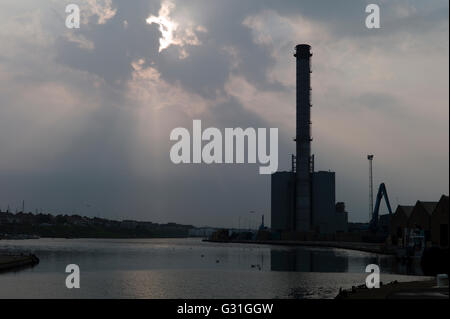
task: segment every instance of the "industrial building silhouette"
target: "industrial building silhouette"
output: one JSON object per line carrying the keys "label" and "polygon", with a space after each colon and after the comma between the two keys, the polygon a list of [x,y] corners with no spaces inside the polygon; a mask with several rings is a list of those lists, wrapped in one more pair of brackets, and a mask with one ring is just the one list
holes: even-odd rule
{"label": "industrial building silhouette", "polygon": [[348,217],[344,203],[335,203],[335,173],[328,171],[314,172],[314,155],[311,155],[311,109],[312,105],[311,100],[311,47],[305,43],[295,46],[296,70],[296,134],[295,138],[296,146],[296,155],[292,155],[292,168],[290,172],[275,172],[271,178],[271,210],[272,230],[281,234],[305,234],[309,233],[322,234],[333,234],[340,231],[346,233]]}

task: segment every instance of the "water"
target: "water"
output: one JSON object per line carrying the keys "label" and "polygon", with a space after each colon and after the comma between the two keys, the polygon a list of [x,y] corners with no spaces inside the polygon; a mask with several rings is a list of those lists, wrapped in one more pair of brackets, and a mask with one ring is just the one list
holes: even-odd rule
{"label": "water", "polygon": [[[381,281],[388,282],[395,280],[406,281],[422,279],[412,275],[421,275],[420,270],[413,268],[407,268],[397,263],[393,257],[340,249],[327,248],[291,247],[256,245],[206,243],[198,239],[39,239],[35,240],[0,240],[0,254],[6,252],[32,252],[40,258],[40,265],[15,272],[0,273],[0,298],[334,298],[338,292],[340,287],[347,288],[365,283],[365,267],[369,264],[379,264],[381,271]],[[81,272],[81,289],[67,289],[65,285],[66,274],[65,269],[68,264],[78,264]]]}

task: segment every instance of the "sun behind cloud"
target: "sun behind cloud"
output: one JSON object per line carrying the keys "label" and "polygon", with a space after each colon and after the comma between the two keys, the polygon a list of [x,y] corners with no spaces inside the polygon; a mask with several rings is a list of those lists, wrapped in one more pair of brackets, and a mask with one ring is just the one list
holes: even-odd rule
{"label": "sun behind cloud", "polygon": [[186,58],[188,54],[184,46],[189,45],[196,46],[201,44],[196,32],[208,32],[203,26],[194,26],[192,22],[182,28],[179,28],[180,24],[171,18],[171,12],[175,9],[176,5],[170,0],[166,0],[161,3],[161,7],[158,13],[158,16],[151,15],[146,19],[146,23],[150,25],[154,23],[159,25],[159,30],[161,33],[159,52],[161,52],[172,45],[179,46],[180,48],[180,59]]}

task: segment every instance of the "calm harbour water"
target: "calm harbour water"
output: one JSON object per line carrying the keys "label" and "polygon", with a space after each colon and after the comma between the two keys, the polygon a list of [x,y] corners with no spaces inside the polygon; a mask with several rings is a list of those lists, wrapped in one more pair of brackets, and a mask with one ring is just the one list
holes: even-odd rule
{"label": "calm harbour water", "polygon": [[[365,267],[369,264],[379,264],[381,271],[381,282],[419,280],[426,277],[411,276],[421,274],[419,269],[410,269],[397,263],[393,257],[347,250],[329,248],[291,247],[256,245],[206,243],[198,239],[40,239],[36,240],[0,240],[0,254],[6,252],[23,253],[35,253],[41,260],[37,266],[15,272],[0,273],[0,298],[334,298],[338,292],[340,287],[347,288],[365,283]],[[81,289],[67,289],[65,285],[66,274],[65,269],[67,264],[76,264],[80,267],[81,277]]]}

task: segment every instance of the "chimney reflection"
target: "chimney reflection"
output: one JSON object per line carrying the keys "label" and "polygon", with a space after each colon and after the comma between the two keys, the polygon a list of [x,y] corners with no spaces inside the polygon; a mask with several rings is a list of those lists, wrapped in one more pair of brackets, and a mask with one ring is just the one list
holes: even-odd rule
{"label": "chimney reflection", "polygon": [[271,271],[313,272],[347,272],[349,259],[347,256],[334,254],[332,251],[316,251],[299,248],[300,249],[282,250],[271,250]]}

